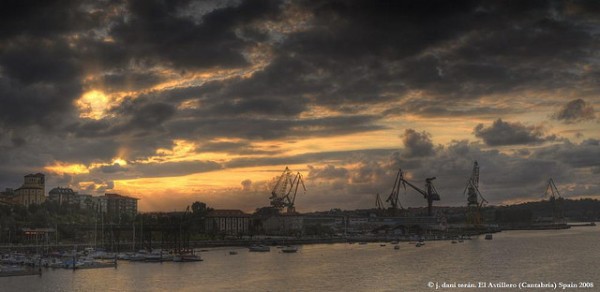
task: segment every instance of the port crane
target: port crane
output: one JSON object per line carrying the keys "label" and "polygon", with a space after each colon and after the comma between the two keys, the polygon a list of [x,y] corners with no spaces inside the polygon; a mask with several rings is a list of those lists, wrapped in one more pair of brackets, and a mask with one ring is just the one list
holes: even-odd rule
{"label": "port crane", "polygon": [[282,174],[278,179],[271,193],[270,202],[271,206],[279,210],[286,208],[288,213],[295,213],[295,201],[299,186],[302,185],[302,189],[306,192],[306,188],[304,184],[302,175],[299,171],[294,175],[290,169],[286,167]]}
{"label": "port crane", "polygon": [[466,186],[463,192],[463,195],[466,195],[468,204],[467,207],[467,223],[472,225],[476,227],[480,226],[482,222],[481,215],[481,208],[487,201],[482,195],[479,190],[479,166],[477,161],[474,161],[473,169],[471,176],[467,182]]}
{"label": "port crane", "polygon": [[380,210],[384,209],[384,205],[378,192],[376,195],[376,207],[379,211]]}
{"label": "port crane", "polygon": [[[400,187],[402,184],[403,178],[403,174],[401,170],[397,173],[393,188],[391,193],[385,201],[391,203],[391,208],[390,208],[393,215],[397,215],[398,211],[398,207],[399,205],[402,210],[403,208],[399,202],[399,197]],[[406,187],[404,184],[404,188],[406,191]]]}
{"label": "port crane", "polygon": [[406,191],[406,184],[424,196],[428,203],[428,216],[432,216],[432,209],[433,201],[439,201],[440,197],[432,182],[437,177],[426,178],[425,183],[425,190],[418,187],[406,180],[401,169],[399,169],[392,192],[386,201],[391,203],[393,209],[397,209],[399,203],[398,198],[400,186],[401,184]]}
{"label": "port crane", "polygon": [[551,202],[553,212],[553,216],[555,220],[558,219],[562,219],[563,215],[562,213],[562,209],[560,205],[562,198],[552,178],[550,178],[547,185],[543,198],[549,197],[549,201]]}

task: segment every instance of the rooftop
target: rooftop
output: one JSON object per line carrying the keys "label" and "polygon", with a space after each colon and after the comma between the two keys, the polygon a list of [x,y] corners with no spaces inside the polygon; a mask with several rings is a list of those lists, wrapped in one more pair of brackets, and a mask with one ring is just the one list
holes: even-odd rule
{"label": "rooftop", "polygon": [[234,209],[223,209],[219,210],[214,210],[209,213],[208,214],[207,216],[211,217],[230,216],[238,216],[242,217],[249,216],[251,215],[247,214],[240,210]]}
{"label": "rooftop", "polygon": [[126,199],[139,200],[139,198],[136,198],[122,195],[114,193],[105,193],[105,197],[109,198],[120,199]]}

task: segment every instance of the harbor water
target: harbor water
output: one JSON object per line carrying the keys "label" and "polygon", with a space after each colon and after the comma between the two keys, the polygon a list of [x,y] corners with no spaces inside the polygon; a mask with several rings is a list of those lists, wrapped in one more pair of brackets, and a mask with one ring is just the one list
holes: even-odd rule
{"label": "harbor water", "polygon": [[[580,287],[566,289],[570,291],[600,291],[600,227],[581,227],[564,230],[508,231],[494,234],[493,240],[485,240],[483,236],[459,243],[447,241],[428,241],[422,248],[402,241],[398,250],[391,243],[346,244],[318,244],[301,246],[297,253],[285,253],[273,246],[270,252],[250,252],[245,248],[216,248],[201,251],[204,262],[180,263],[171,262],[155,263],[131,262],[120,261],[117,268],[74,270],[53,269],[43,270],[42,276],[28,276],[0,278],[0,291],[242,291],[436,291],[435,285],[439,285],[437,291],[473,291],[481,289],[452,287],[461,284],[498,284],[505,291],[519,290],[505,285],[528,283],[574,284]],[[553,290],[532,288],[536,291]],[[235,249],[238,254],[229,254]]]}

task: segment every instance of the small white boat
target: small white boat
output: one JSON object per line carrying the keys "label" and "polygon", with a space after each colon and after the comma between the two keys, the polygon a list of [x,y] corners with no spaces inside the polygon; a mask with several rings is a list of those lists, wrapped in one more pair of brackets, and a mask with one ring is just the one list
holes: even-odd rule
{"label": "small white boat", "polygon": [[294,253],[298,251],[298,248],[295,246],[286,246],[282,248],[282,252],[287,253]]}
{"label": "small white boat", "polygon": [[400,248],[400,247],[398,244],[394,246],[395,251],[396,250],[399,250]]}
{"label": "small white boat", "polygon": [[424,246],[426,244],[423,242],[417,242],[415,246],[418,247]]}

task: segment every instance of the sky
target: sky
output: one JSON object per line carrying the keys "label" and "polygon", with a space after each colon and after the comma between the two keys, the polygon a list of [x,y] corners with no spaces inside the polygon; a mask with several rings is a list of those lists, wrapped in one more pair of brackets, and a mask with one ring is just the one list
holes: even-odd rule
{"label": "sky", "polygon": [[[599,1],[344,1],[146,0],[66,1],[7,1],[0,12],[0,189],[20,187],[26,174],[40,172],[47,174],[46,191],[56,186],[70,187],[81,193],[96,195],[115,192],[140,198],[139,209],[144,212],[182,210],[196,200],[215,208],[251,210],[269,205],[270,190],[286,166],[304,176],[306,191],[299,191],[295,207],[300,211],[374,208],[377,192],[385,199],[390,193],[399,168],[414,185],[423,187],[425,178],[436,176],[434,183],[442,199],[435,205],[466,206],[465,187],[475,160],[480,164],[480,191],[490,204],[508,204],[542,199],[548,180],[553,177],[563,198],[600,197],[600,5]],[[419,193],[401,190],[400,203],[405,207],[421,207],[427,204]]]}

